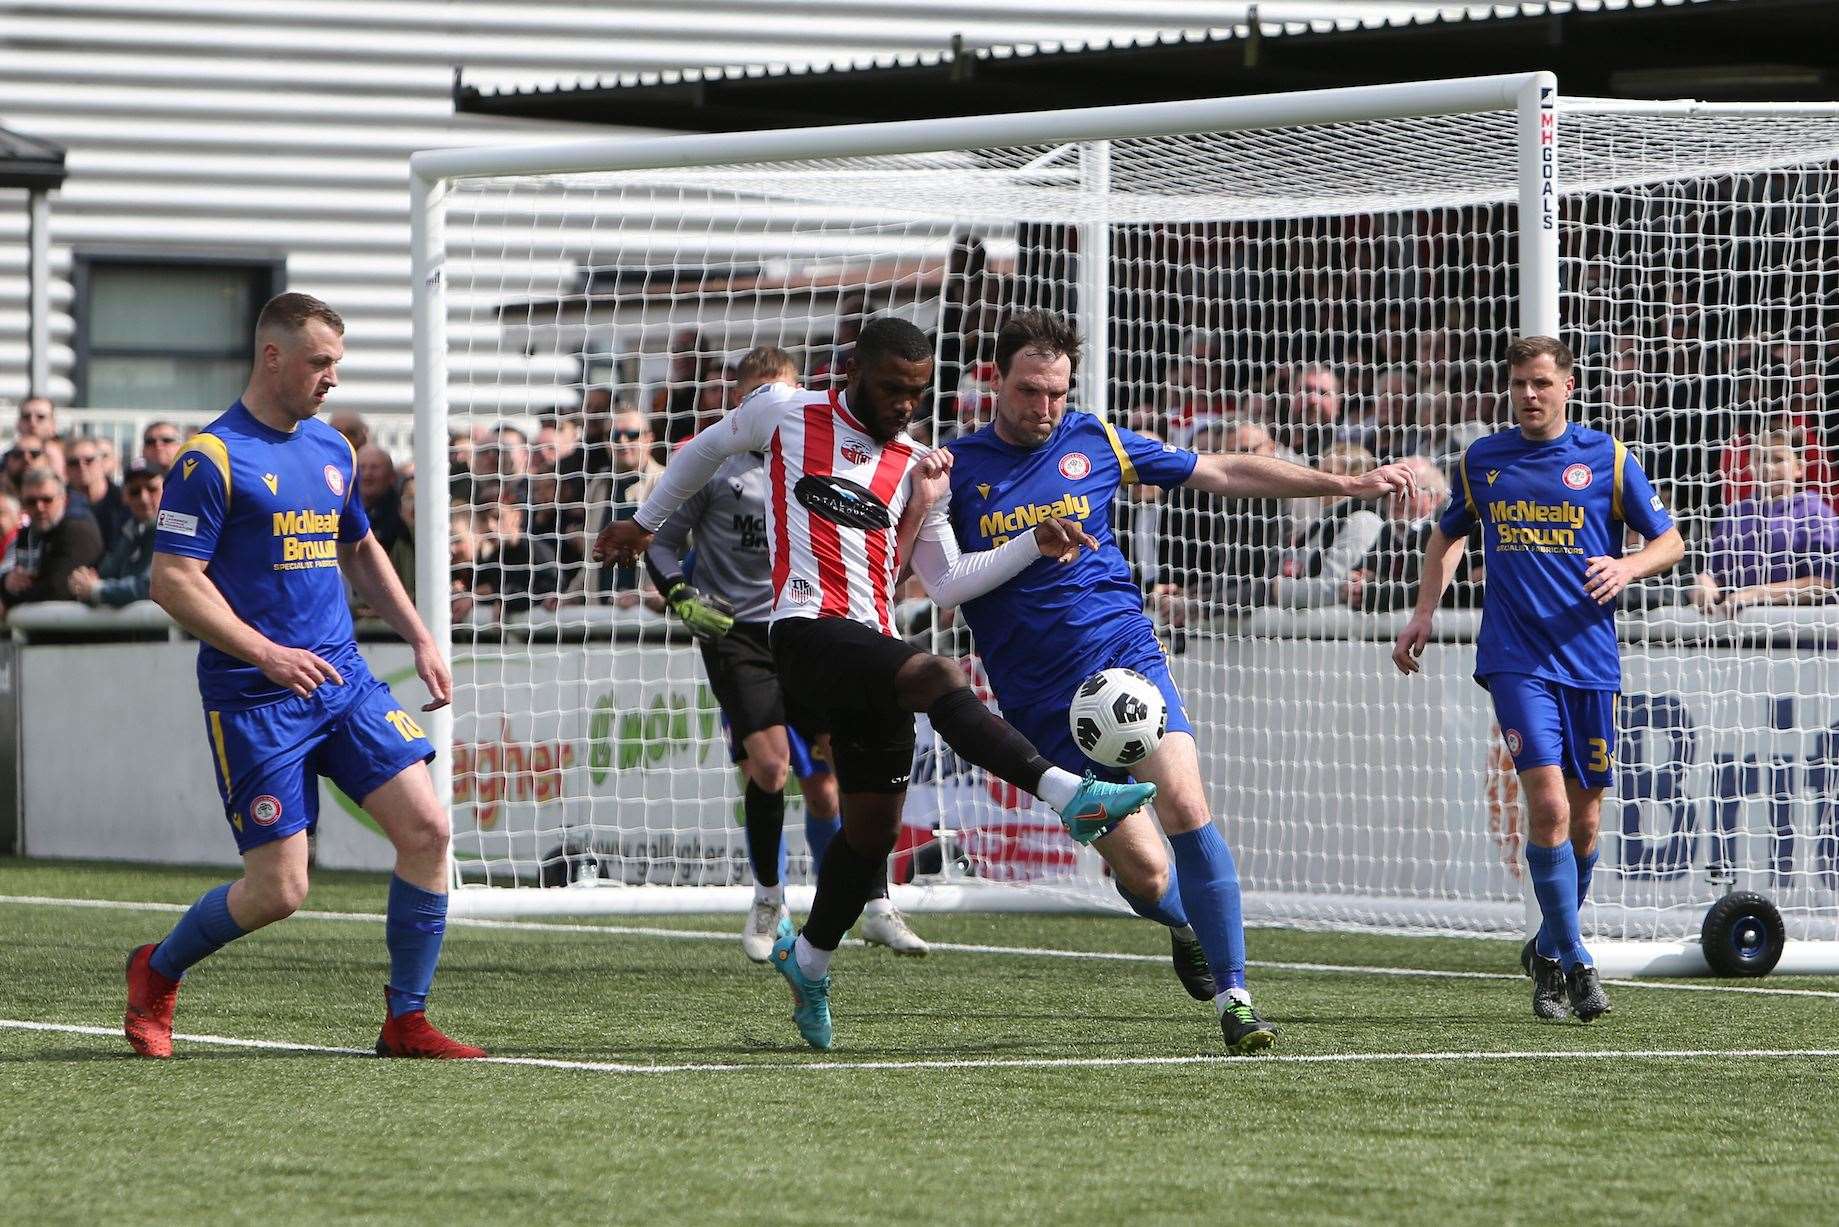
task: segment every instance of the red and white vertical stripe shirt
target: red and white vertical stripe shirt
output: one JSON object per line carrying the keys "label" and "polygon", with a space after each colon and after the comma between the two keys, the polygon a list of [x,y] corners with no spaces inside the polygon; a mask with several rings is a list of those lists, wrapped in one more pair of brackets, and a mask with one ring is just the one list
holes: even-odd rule
{"label": "red and white vertical stripe shirt", "polygon": [[[894,532],[911,493],[909,474],[928,449],[903,432],[879,442],[850,410],[841,391],[811,391],[771,383],[753,392],[719,424],[704,430],[681,449],[635,517],[641,527],[652,532],[730,456],[751,450],[765,453],[768,479],[767,526],[773,599],[770,618],[845,616],[891,636],[894,632],[891,610],[899,563]],[[943,500],[928,512],[924,535],[950,537]]]}

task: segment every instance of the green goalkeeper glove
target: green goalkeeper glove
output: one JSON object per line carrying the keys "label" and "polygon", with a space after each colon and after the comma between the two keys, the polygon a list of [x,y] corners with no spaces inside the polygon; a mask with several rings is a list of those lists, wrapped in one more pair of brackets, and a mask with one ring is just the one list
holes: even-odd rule
{"label": "green goalkeeper glove", "polygon": [[734,624],[732,605],[718,596],[703,594],[686,582],[677,582],[667,593],[665,599],[668,606],[685,625],[692,635],[701,640],[714,640],[725,636]]}

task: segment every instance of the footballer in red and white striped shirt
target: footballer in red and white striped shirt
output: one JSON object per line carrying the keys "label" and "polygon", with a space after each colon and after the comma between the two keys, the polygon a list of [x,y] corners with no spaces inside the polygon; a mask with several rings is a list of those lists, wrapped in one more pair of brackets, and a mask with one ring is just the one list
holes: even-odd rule
{"label": "footballer in red and white striped shirt", "polygon": [[[941,483],[950,458],[921,448],[904,430],[931,391],[934,348],[924,332],[904,320],[885,318],[867,324],[856,344],[845,391],[816,393],[781,384],[760,389],[678,451],[633,519],[611,522],[595,544],[600,562],[636,560],[654,531],[731,456],[750,450],[765,452],[769,479],[768,544],[774,594],[770,637],[778,674],[787,694],[827,715],[845,827],[826,850],[811,911],[802,932],[776,941],[769,960],[791,985],[797,1028],[812,1047],[831,1047],[828,962],[845,932],[856,922],[895,842],[914,749],[913,714],[924,711],[937,732],[962,758],[1050,803],[1075,833],[1120,820],[1154,797],[1154,785],[1082,779],[1044,760],[1031,742],[985,706],[956,662],[921,650],[894,636],[889,604],[900,561],[895,530],[918,480]],[[939,605],[958,605],[1037,565],[1054,565],[1098,544],[1073,520],[1049,519],[995,549],[960,555],[943,496],[927,511],[912,547],[915,571]]]}

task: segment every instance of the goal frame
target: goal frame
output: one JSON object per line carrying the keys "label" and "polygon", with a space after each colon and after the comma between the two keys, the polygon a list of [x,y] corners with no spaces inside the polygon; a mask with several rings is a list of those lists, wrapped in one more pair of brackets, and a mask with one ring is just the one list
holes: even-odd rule
{"label": "goal frame", "polygon": [[[930,152],[1052,142],[1077,143],[1094,153],[1079,160],[1082,182],[1102,190],[1109,173],[1109,140],[1510,110],[1518,112],[1520,330],[1554,334],[1558,326],[1558,283],[1556,75],[1546,71],[1462,79],[1190,101],[932,120],[715,134],[599,138],[498,147],[469,147],[417,152],[410,159],[414,421],[414,454],[418,471],[445,471],[448,421],[445,202],[450,182],[469,177],[607,172]],[[551,913],[741,910],[752,895],[746,887],[673,887],[653,890],[546,891],[540,911]],[[1107,223],[1101,218],[1080,223],[1078,275],[1085,387],[1103,396],[1109,251]],[[421,540],[415,557],[419,614],[450,664],[453,650],[446,551]],[[1064,910],[1066,899],[1027,901],[1027,892],[973,885],[898,889],[906,907]],[[437,797],[451,807],[453,710],[432,711],[422,722],[438,753],[431,766]],[[531,892],[466,888],[456,898],[456,911],[522,913],[536,901],[503,897]],[[415,514],[422,524],[446,524],[450,511],[446,482],[417,482]]]}
{"label": "goal frame", "polygon": [[[474,177],[634,171],[1061,143],[1078,145],[1080,182],[1101,193],[1108,183],[1111,140],[1512,111],[1517,172],[1517,328],[1524,334],[1558,335],[1560,329],[1559,94],[1556,74],[1540,71],[1470,78],[1126,106],[1070,109],[965,118],[731,133],[643,137],[617,136],[544,143],[422,151],[410,157],[413,320],[414,450],[418,471],[445,471],[448,415],[445,204],[452,181]],[[744,910],[752,890],[733,886],[522,890],[465,887],[455,890],[456,915],[647,913]],[[1085,349],[1081,355],[1083,404],[1101,414],[1108,380],[1109,223],[1102,215],[1079,222],[1076,282]],[[894,888],[901,906],[924,910],[1094,910],[1093,901],[1063,892],[1034,892],[974,883]],[[1591,946],[1610,974],[1696,974],[1707,970],[1696,943],[1603,942]],[[446,552],[431,538],[418,541],[416,571],[420,614],[449,662],[453,653]],[[1824,104],[1724,104],[1590,101],[1588,109],[1677,115],[1835,113]],[[438,755],[431,766],[437,795],[444,806],[452,805],[454,712],[445,707],[423,720]],[[1839,942],[1792,942],[1782,970],[1839,970]],[[449,511],[448,483],[428,480],[416,485],[416,516],[422,524],[446,524]],[[789,887],[792,904],[808,902],[810,887]],[[1537,909],[1526,889],[1529,926],[1537,926]]]}

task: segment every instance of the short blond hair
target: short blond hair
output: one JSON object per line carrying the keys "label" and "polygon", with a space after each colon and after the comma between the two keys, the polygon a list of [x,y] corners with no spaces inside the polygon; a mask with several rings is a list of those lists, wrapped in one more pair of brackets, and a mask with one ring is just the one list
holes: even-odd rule
{"label": "short blond hair", "polygon": [[749,350],[735,366],[735,378],[738,383],[787,381],[792,382],[798,378],[798,365],[789,353],[783,349],[772,345],[762,345]]}

